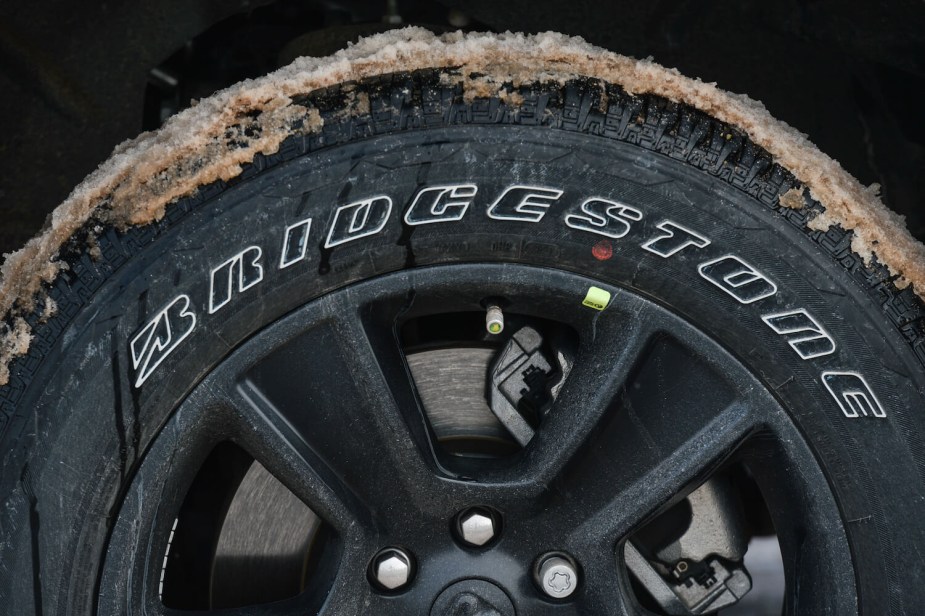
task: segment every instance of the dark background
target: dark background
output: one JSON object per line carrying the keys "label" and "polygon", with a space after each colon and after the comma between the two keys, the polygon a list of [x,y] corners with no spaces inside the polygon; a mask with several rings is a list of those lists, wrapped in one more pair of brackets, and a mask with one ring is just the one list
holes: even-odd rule
{"label": "dark background", "polygon": [[241,79],[263,74],[300,55],[325,55],[364,34],[380,31],[395,23],[426,25],[436,30],[561,31],[627,55],[646,57],[764,102],[772,114],[801,130],[865,184],[880,183],[886,204],[906,216],[912,232],[925,239],[925,1],[789,0],[752,3],[746,0],[656,0],[637,2],[518,0],[375,0],[236,0],[112,0],[100,3],[69,0],[1,1],[0,8],[0,252],[16,249],[40,229],[48,213],[123,140],[159,126],[163,119],[196,99]]}

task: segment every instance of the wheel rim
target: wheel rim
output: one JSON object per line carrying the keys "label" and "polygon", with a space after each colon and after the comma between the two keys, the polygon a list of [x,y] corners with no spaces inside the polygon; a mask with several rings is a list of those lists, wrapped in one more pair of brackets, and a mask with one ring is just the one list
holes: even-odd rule
{"label": "wheel rim", "polygon": [[[325,522],[331,533],[299,595],[270,604],[239,608],[235,613],[375,612],[427,614],[454,583],[478,579],[502,590],[518,613],[637,613],[638,595],[624,561],[625,542],[646,522],[676,503],[714,472],[733,463],[747,466],[769,507],[784,556],[787,581],[786,612],[812,613],[829,604],[834,592],[848,605],[856,604],[851,560],[834,495],[801,435],[767,387],[730,354],[673,312],[618,287],[604,312],[580,306],[590,286],[602,284],[572,273],[511,265],[437,266],[388,275],[334,292],[259,332],[212,370],[179,407],[145,455],[115,523],[101,580],[101,612],[125,601],[150,613],[171,613],[161,599],[170,540],[184,497],[197,473],[218,443],[232,442],[252,456]],[[482,459],[452,457],[440,449],[434,429],[419,401],[398,332],[401,324],[425,314],[479,312],[490,297],[504,297],[511,314],[552,320],[575,330],[579,343],[572,371],[529,445],[510,456]],[[397,592],[375,587],[369,580],[370,563],[381,549],[395,545],[414,558],[414,581]],[[499,537],[486,547],[462,546],[451,527],[459,514],[475,505],[499,512],[504,525]],[[550,599],[534,580],[540,558],[558,551],[574,561],[581,582],[566,600]],[[799,587],[815,589],[812,597],[795,592]]]}

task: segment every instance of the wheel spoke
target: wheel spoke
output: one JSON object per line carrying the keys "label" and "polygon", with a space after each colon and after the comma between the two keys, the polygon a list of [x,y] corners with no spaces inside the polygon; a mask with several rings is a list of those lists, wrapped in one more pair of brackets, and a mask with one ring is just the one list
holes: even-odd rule
{"label": "wheel spoke", "polygon": [[709,422],[692,432],[679,431],[673,435],[674,441],[662,440],[659,445],[647,451],[642,447],[632,451],[637,432],[631,429],[620,439],[624,443],[613,451],[600,451],[606,458],[592,454],[594,468],[584,467],[583,472],[567,478],[569,510],[595,512],[585,520],[574,536],[581,539],[611,544],[630,531],[648,516],[698,479],[703,478],[758,426],[754,409],[736,400],[714,416]]}
{"label": "wheel spoke", "polygon": [[585,581],[584,591],[576,600],[580,607],[580,613],[597,614],[605,614],[615,616],[629,616],[636,611],[629,605],[628,595],[621,586],[619,574],[617,568],[617,561],[612,551],[608,552],[601,544],[581,554]]}
{"label": "wheel spoke", "polygon": [[525,452],[528,471],[538,486],[546,485],[563,472],[563,468],[574,458],[596,430],[614,411],[616,403],[623,394],[631,374],[660,328],[659,320],[627,319],[622,312],[599,319],[596,325],[594,338],[583,342],[574,366],[554,404]]}
{"label": "wheel spoke", "polygon": [[[400,502],[406,502],[417,492],[435,480],[423,448],[417,446],[423,439],[409,424],[421,429],[420,414],[396,351],[373,346],[392,347],[390,333],[381,320],[366,318],[347,302],[328,303],[318,305],[306,330],[285,345],[275,349],[247,369],[230,394],[241,413],[250,416],[263,434],[266,455],[274,455],[283,444],[305,462],[301,471],[317,475],[340,496],[343,503],[359,518],[384,523],[380,513]],[[270,460],[260,460],[273,472],[281,466]]]}
{"label": "wheel spoke", "polygon": [[[580,430],[570,426],[557,431],[551,421],[541,443],[558,457],[562,468],[547,480],[566,515],[591,515],[581,532],[594,534],[596,540],[614,541],[725,457],[762,421],[763,402],[742,398],[722,374],[721,356],[697,355],[668,335],[650,333],[657,324],[639,326],[628,339],[623,359],[605,368],[595,367],[588,371],[596,381],[580,378],[575,383],[597,385],[597,395],[591,400],[577,396],[572,400],[563,389],[567,405],[559,411],[579,419]],[[567,436],[559,440],[559,451],[553,448],[559,432]],[[575,400],[588,406],[575,410]]]}

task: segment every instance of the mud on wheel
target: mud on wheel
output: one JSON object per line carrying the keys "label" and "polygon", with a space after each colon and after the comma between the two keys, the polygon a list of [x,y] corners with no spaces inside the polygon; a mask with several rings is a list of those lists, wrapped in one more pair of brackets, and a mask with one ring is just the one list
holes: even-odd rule
{"label": "mud on wheel", "polygon": [[4,283],[6,385],[0,387],[3,464],[0,599],[16,613],[174,614],[193,609],[228,614],[755,614],[776,592],[775,614],[912,614],[924,603],[923,577],[923,305],[915,290],[919,251],[866,194],[812,148],[747,105],[697,82],[560,37],[435,36],[413,30],[374,38],[327,61],[302,61],[274,76],[221,93],[128,147],[77,190],[47,232],[6,264]]}

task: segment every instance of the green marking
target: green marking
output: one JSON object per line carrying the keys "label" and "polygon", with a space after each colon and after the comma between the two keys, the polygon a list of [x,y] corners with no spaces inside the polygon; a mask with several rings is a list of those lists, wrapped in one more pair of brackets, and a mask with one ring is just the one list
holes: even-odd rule
{"label": "green marking", "polygon": [[611,298],[611,293],[598,287],[592,286],[588,290],[586,295],[582,303],[583,305],[594,309],[600,311],[604,310],[608,305]]}
{"label": "green marking", "polygon": [[496,334],[500,332],[501,328],[500,324],[496,323],[491,323],[490,328],[490,333]]}

